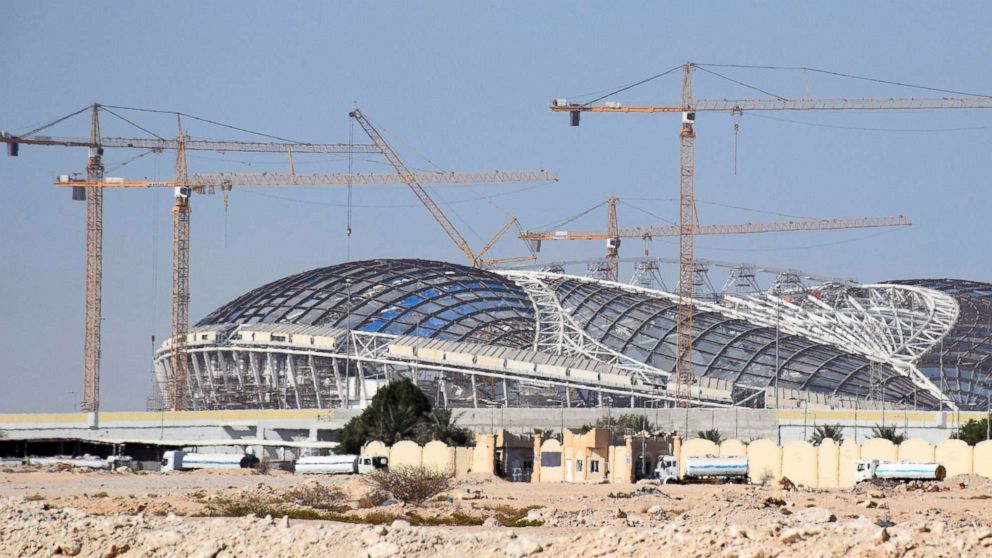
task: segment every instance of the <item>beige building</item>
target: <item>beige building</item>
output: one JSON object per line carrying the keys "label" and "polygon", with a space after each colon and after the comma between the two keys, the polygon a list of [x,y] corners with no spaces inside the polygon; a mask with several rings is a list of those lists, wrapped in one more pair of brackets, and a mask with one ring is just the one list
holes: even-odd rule
{"label": "beige building", "polygon": [[602,482],[629,483],[650,476],[660,456],[674,454],[678,446],[678,439],[674,436],[629,435],[622,437],[614,437],[610,430],[597,428],[584,433],[566,428],[561,441],[554,438],[544,440],[539,434],[533,437],[533,446],[535,455],[532,482]]}

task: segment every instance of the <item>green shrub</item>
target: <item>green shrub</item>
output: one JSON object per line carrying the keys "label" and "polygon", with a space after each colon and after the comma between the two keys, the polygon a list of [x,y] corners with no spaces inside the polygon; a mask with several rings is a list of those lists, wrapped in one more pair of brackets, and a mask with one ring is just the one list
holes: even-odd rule
{"label": "green shrub", "polygon": [[988,417],[980,420],[970,419],[949,437],[953,439],[959,439],[964,441],[970,445],[975,445],[988,439]]}

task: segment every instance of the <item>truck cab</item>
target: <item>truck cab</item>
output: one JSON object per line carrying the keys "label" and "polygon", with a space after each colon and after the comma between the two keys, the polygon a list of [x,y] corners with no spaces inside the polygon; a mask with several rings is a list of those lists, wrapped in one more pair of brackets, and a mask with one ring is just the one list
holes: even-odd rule
{"label": "truck cab", "polygon": [[876,474],[876,470],[879,464],[879,460],[861,459],[857,461],[855,475],[855,483],[859,483],[865,481],[875,478]]}
{"label": "truck cab", "polygon": [[359,457],[358,464],[358,474],[365,474],[388,468],[388,458],[383,456],[375,456],[363,455]]}
{"label": "truck cab", "polygon": [[676,456],[667,455],[661,456],[655,470],[655,478],[661,481],[662,484],[666,484],[670,481],[678,480],[678,463],[675,457]]}

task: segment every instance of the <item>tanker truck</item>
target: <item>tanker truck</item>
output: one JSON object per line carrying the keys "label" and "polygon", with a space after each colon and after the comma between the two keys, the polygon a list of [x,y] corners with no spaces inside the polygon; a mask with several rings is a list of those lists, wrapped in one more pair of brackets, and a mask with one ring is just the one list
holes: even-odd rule
{"label": "tanker truck", "polygon": [[876,479],[899,480],[933,480],[942,481],[946,476],[946,470],[942,465],[934,463],[886,462],[870,459],[859,459],[856,464],[855,483]]}
{"label": "tanker truck", "polygon": [[686,482],[706,480],[724,480],[730,482],[747,482],[748,476],[748,461],[746,457],[726,457],[722,458],[713,456],[685,458],[685,472],[680,475],[678,460],[673,456],[662,456],[655,471],[655,475],[664,485],[671,481],[678,482]]}
{"label": "tanker truck", "polygon": [[332,455],[330,456],[305,456],[298,459],[295,464],[295,472],[301,474],[365,474],[388,468],[388,458],[383,456],[361,455]]}
{"label": "tanker truck", "polygon": [[220,453],[196,453],[177,450],[171,450],[164,453],[160,464],[162,472],[191,470],[200,469],[233,469],[250,468],[256,466],[259,462],[258,458],[250,454]]}

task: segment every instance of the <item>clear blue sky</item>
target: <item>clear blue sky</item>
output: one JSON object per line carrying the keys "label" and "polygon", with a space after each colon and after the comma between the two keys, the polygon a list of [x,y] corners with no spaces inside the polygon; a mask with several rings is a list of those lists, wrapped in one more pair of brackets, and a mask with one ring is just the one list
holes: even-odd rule
{"label": "clear blue sky", "polygon": [[[984,3],[927,4],[898,2],[622,3],[389,2],[367,3],[176,2],[165,3],[7,2],[0,23],[0,128],[20,133],[93,102],[180,111],[304,141],[348,141],[348,111],[356,101],[415,168],[455,170],[549,168],[562,176],[555,186],[474,186],[431,189],[477,248],[513,213],[532,229],[579,212],[614,194],[630,198],[671,198],[677,194],[678,124],[676,116],[586,115],[579,129],[545,108],[551,97],[572,97],[632,82],[684,62],[806,66],[981,94],[992,94],[988,62],[992,8]],[[987,256],[992,111],[922,112],[769,114],[792,122],[745,114],[741,122],[737,175],[732,168],[732,119],[727,115],[701,115],[697,125],[697,194],[700,200],[806,217],[908,215],[915,226],[889,232],[849,231],[698,240],[700,257],[746,261],[868,281],[912,277],[954,277],[992,281],[992,263]],[[81,386],[84,206],[49,184],[55,174],[84,171],[85,150],[24,146],[18,159],[0,157],[0,228],[0,412],[70,410]],[[288,274],[346,260],[344,189],[236,190],[226,217],[219,195],[194,199],[191,321],[247,290]],[[125,191],[108,193],[105,201],[103,375],[104,409],[142,409],[150,389],[151,335],[160,340],[169,332],[170,192]],[[370,188],[356,192],[351,258],[417,257],[464,261],[406,188]],[[278,155],[191,154],[191,171],[282,170],[285,164]],[[913,96],[926,92],[814,75],[809,83],[815,96]],[[119,168],[139,151],[108,151],[108,176],[169,178],[173,154],[149,155]],[[721,73],[786,97],[805,94],[801,74],[727,69]],[[616,97],[627,102],[672,101],[679,93],[675,74]],[[751,97],[759,94],[697,71],[697,97]],[[768,220],[780,217],[700,204],[701,222]],[[545,246],[547,258],[592,257],[602,252],[600,243]],[[297,171],[344,171],[341,157],[319,156],[297,160]],[[169,118],[126,114],[162,135],[176,134]],[[665,219],[676,220],[672,201],[630,202]],[[642,212],[621,205],[621,225],[646,225],[660,222]],[[84,117],[51,129],[56,135],[81,136],[88,132]],[[249,138],[189,121],[192,136]],[[104,135],[143,135],[106,115]],[[500,242],[495,255],[518,255],[522,250],[515,241]],[[602,228],[602,211],[577,223],[588,229]],[[653,253],[673,256],[675,243],[655,241]],[[358,170],[384,170],[383,166],[359,160]],[[625,255],[640,253],[640,242],[627,242]]]}

